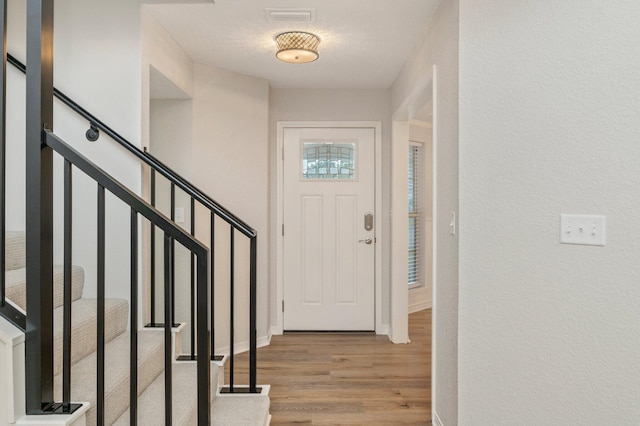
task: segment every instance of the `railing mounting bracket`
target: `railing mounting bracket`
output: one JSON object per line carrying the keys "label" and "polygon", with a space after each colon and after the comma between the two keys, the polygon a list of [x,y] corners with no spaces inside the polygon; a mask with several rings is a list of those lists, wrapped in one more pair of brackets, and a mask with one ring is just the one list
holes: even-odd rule
{"label": "railing mounting bracket", "polygon": [[90,127],[86,132],[86,136],[87,140],[93,142],[97,141],[100,135],[99,129],[98,128],[95,124],[91,123],[90,122]]}

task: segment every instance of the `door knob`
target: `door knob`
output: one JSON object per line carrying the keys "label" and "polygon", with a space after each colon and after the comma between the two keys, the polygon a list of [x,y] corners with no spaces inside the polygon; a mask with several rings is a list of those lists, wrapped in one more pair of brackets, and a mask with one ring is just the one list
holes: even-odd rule
{"label": "door knob", "polygon": [[367,244],[372,244],[373,240],[371,238],[367,238],[365,239],[357,241],[359,242],[363,242]]}

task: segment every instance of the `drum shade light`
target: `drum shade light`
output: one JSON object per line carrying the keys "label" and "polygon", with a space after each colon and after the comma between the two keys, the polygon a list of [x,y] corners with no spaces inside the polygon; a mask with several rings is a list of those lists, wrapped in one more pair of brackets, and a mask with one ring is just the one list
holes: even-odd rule
{"label": "drum shade light", "polygon": [[316,35],[305,32],[284,32],[275,37],[277,51],[275,56],[280,60],[289,63],[307,63],[315,61],[319,56],[318,51],[318,47],[320,40]]}

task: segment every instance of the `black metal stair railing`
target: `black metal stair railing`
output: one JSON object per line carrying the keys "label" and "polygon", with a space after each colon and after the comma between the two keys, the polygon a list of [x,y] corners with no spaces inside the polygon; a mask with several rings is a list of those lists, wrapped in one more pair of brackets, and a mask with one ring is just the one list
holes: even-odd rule
{"label": "black metal stair railing", "polygon": [[[72,314],[71,280],[73,217],[72,170],[77,169],[96,182],[97,194],[97,350],[97,425],[105,423],[105,295],[107,288],[105,277],[106,193],[111,194],[130,207],[131,281],[130,394],[131,424],[136,424],[137,406],[137,352],[138,308],[139,220],[146,219],[154,230],[162,231],[164,246],[163,260],[164,278],[161,289],[164,295],[165,379],[165,422],[171,425],[171,367],[172,361],[171,336],[175,313],[175,245],[176,241],[191,253],[191,352],[188,357],[197,362],[198,425],[210,425],[210,361],[214,346],[214,292],[216,285],[211,270],[215,254],[215,219],[220,218],[229,224],[231,239],[230,310],[230,365],[233,366],[234,338],[234,264],[235,236],[237,232],[250,239],[249,364],[249,392],[259,392],[256,383],[256,284],[257,234],[252,228],[199,189],[148,153],[140,150],[62,93],[53,87],[53,0],[27,0],[27,68],[6,52],[7,26],[7,0],[0,0],[0,34],[3,40],[0,52],[0,288],[0,315],[25,331],[25,365],[26,410],[28,414],[46,414],[73,411],[78,404],[71,404],[71,334]],[[86,135],[88,140],[97,140],[101,130],[150,167],[152,175],[159,174],[171,182],[173,205],[176,187],[190,196],[192,220],[189,233],[175,223],[173,213],[169,219],[154,207],[155,193],[150,204],[111,177],[52,133],[54,96],[89,121],[90,128]],[[27,304],[25,313],[6,301],[4,268],[5,264],[6,154],[6,65],[8,61],[27,75],[26,118],[26,282]],[[62,403],[54,402],[53,389],[53,158],[56,154],[64,158],[63,229],[64,251],[63,282],[63,342]],[[209,210],[211,223],[211,250],[195,238],[195,202]],[[229,392],[235,392],[232,367]]]}
{"label": "black metal stair railing", "polygon": [[[130,207],[131,282],[130,287],[131,306],[130,323],[130,391],[129,396],[130,424],[137,424],[137,365],[138,349],[137,345],[138,315],[138,241],[139,217],[143,217],[164,233],[164,267],[165,273],[163,289],[168,301],[171,296],[170,272],[171,266],[170,258],[175,241],[190,251],[195,259],[196,286],[195,295],[199,308],[195,319],[197,340],[197,369],[198,425],[209,424],[210,414],[209,338],[207,305],[209,300],[208,268],[209,249],[127,188],[105,173],[51,132],[45,131],[44,138],[46,145],[65,159],[64,176],[64,279],[63,384],[63,401],[60,407],[63,411],[70,406],[71,360],[71,271],[72,201],[72,167],[76,168],[96,182],[98,198],[97,214],[98,220],[97,246],[98,250],[97,295],[97,361],[97,424],[104,424],[105,412],[105,261],[105,193],[109,192]],[[170,321],[164,321],[165,415],[165,424],[171,424],[172,408],[172,327]],[[172,318],[172,303],[165,303],[164,314],[166,318]]]}
{"label": "black metal stair railing", "polygon": [[[209,425],[211,419],[210,404],[211,398],[208,307],[209,299],[209,249],[168,218],[65,143],[44,126],[36,125],[28,131],[27,148],[27,169],[35,172],[38,178],[27,184],[27,202],[38,206],[28,211],[27,224],[39,224],[35,233],[31,227],[27,227],[27,311],[22,313],[5,300],[4,266],[0,274],[2,284],[0,314],[21,328],[26,333],[26,414],[72,413],[80,406],[71,402],[72,305],[71,286],[73,216],[73,167],[82,172],[96,183],[97,197],[97,321],[96,425],[105,425],[105,355],[106,237],[106,192],[110,193],[130,208],[130,290],[131,306],[130,319],[129,390],[130,424],[137,425],[138,328],[138,315],[139,265],[138,258],[139,220],[144,218],[164,233],[165,246],[164,261],[166,272],[172,268],[169,259],[175,241],[191,252],[194,260],[195,292],[198,308],[194,323],[196,327],[198,358],[196,362],[197,416],[199,425]],[[52,252],[52,185],[53,177],[52,160],[55,152],[64,159],[63,177],[63,297],[62,402],[55,402],[53,396],[53,319]],[[164,406],[165,424],[170,425],[172,421],[172,331],[170,321],[165,321],[164,338],[164,369],[165,373]],[[45,123],[52,118],[50,105],[46,105],[46,86],[42,92],[28,92],[28,111],[48,110],[31,117],[34,122],[44,117]],[[2,108],[0,115],[1,152],[5,153],[5,73],[3,68],[1,79]],[[46,80],[46,74],[52,72],[52,62],[45,59],[35,73],[28,78],[32,81]],[[31,13],[39,18],[48,14],[52,20],[51,10],[38,10],[42,3],[30,2]],[[3,154],[0,164],[0,187],[5,185],[5,159]],[[171,288],[169,273],[165,273],[164,291],[170,298]],[[171,318],[172,303],[165,305],[165,317]],[[30,33],[29,44],[34,44],[34,34]],[[2,220],[2,235],[4,241],[4,220]],[[35,185],[46,181],[50,186]],[[2,264],[6,260],[2,251]]]}
{"label": "black metal stair railing", "polygon": [[[214,270],[215,248],[215,217],[220,218],[229,224],[230,240],[234,239],[236,232],[249,239],[249,373],[249,388],[234,388],[234,368],[229,368],[229,387],[222,390],[229,393],[240,392],[258,393],[262,391],[257,386],[257,254],[257,233],[252,227],[146,150],[140,149],[58,89],[54,88],[53,95],[75,112],[88,121],[89,127],[86,133],[86,138],[91,141],[96,141],[101,131],[120,145],[150,168],[150,204],[155,207],[157,199],[157,175],[163,176],[170,184],[171,221],[175,220],[175,211],[176,189],[183,191],[190,199],[191,221],[190,232],[192,236],[196,236],[195,217],[196,203],[208,210],[210,217],[210,245],[211,283],[210,300],[211,354],[212,360],[221,360],[221,356],[215,355],[214,297],[217,286]],[[235,260],[232,247],[228,247],[231,252],[231,271],[228,284],[231,297],[229,301],[230,316],[229,321],[229,366],[234,366],[235,328],[234,314],[235,304],[233,297],[236,284],[234,280]],[[155,228],[152,224],[150,236],[150,281],[156,283],[156,241]],[[156,302],[159,296],[153,284],[150,291],[150,326],[163,326],[164,324],[157,321]],[[176,324],[175,313],[175,252],[172,250],[171,261],[172,267],[171,276],[172,324]],[[190,318],[192,322],[195,314],[194,281],[193,267],[191,267],[190,286],[191,299]],[[7,52],[7,61],[23,73],[27,73],[27,67]],[[188,355],[180,359],[195,359],[194,330],[191,326],[191,346]]]}

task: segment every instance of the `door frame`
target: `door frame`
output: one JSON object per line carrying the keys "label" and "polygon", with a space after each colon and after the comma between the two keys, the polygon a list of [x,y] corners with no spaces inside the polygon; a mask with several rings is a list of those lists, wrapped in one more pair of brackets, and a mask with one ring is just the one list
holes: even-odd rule
{"label": "door frame", "polygon": [[275,329],[272,329],[272,334],[282,334],[284,330],[284,314],[282,308],[284,297],[284,237],[281,230],[284,222],[284,163],[283,159],[284,139],[284,129],[289,128],[364,128],[374,130],[375,155],[375,187],[374,191],[375,203],[374,220],[376,244],[374,257],[375,271],[375,308],[375,330],[377,334],[388,334],[388,325],[382,324],[382,222],[381,218],[382,210],[382,127],[380,121],[277,121],[277,183],[276,188],[277,218],[276,222],[277,252],[275,265],[276,269],[276,305],[277,319]]}

